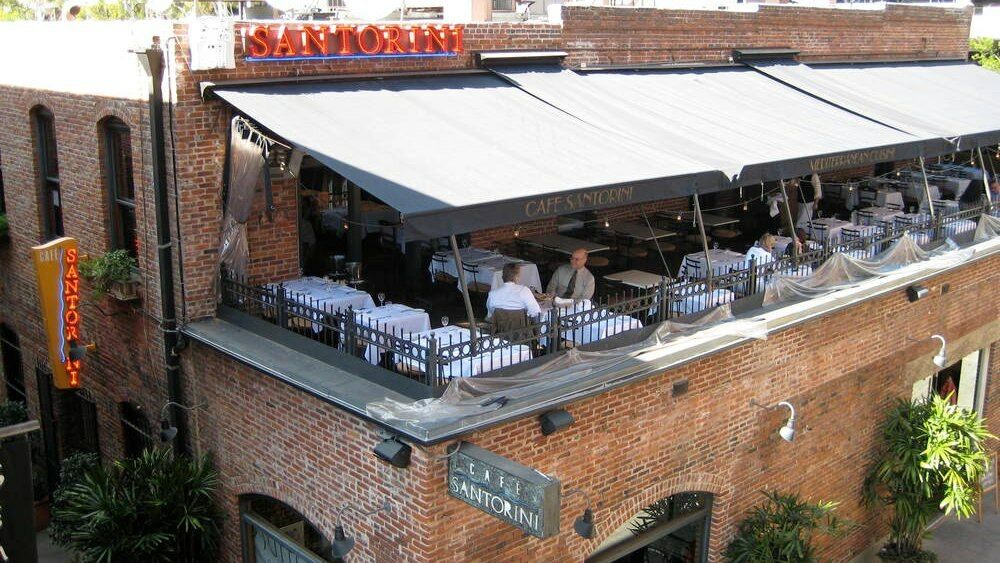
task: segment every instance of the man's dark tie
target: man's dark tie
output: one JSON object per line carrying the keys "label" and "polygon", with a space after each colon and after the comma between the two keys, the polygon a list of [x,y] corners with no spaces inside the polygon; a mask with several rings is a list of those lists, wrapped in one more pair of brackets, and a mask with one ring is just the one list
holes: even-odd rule
{"label": "man's dark tie", "polygon": [[568,299],[572,298],[575,288],[578,270],[574,268],[573,273],[567,285],[566,289],[561,297]]}

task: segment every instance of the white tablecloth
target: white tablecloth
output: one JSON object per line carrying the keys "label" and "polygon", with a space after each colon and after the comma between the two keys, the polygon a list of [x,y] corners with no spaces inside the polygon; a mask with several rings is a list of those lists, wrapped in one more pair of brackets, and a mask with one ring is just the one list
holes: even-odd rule
{"label": "white tablecloth", "polygon": [[[814,219],[808,223],[807,228],[808,237],[819,242],[836,243],[840,241],[842,228],[854,226],[851,222],[832,218],[822,218],[818,219]],[[825,237],[822,233],[822,229],[818,226],[826,226]]]}
{"label": "white tablecloth", "polygon": [[965,178],[955,178],[949,177],[942,183],[941,188],[949,193],[953,195],[953,199],[958,200],[960,199],[970,184],[972,180]]}
{"label": "white tablecloth", "polygon": [[952,236],[957,234],[976,230],[977,224],[975,221],[967,219],[958,219],[944,223],[943,229],[944,227],[945,236]]}
{"label": "white tablecloth", "polygon": [[[446,379],[472,376],[531,359],[531,349],[525,345],[510,345],[499,339],[481,338],[479,342],[497,348],[471,357],[461,358],[441,365],[439,373]],[[413,335],[411,340],[427,347],[430,336],[435,336],[439,350],[453,344],[468,342],[472,336],[468,329],[451,325]],[[412,370],[427,371],[423,361],[402,357],[397,359]],[[460,347],[455,353],[461,352]]]}
{"label": "white tablecloth", "polygon": [[[894,222],[894,218],[903,214],[904,212],[900,210],[895,210],[883,207],[867,207],[853,212],[851,216],[851,222],[857,225],[876,225],[879,223],[886,223],[890,225]],[[872,215],[870,220],[862,220],[861,213],[863,212],[867,213]]]}
{"label": "white tablecloth", "polygon": [[[413,309],[401,304],[391,304],[371,309],[361,309],[356,312],[355,317],[357,324],[367,326],[400,337],[407,337],[415,333],[425,332],[431,329],[429,316],[423,309]],[[370,363],[377,364],[384,348],[370,342],[366,348],[365,357]]]}
{"label": "white tablecloth", "polygon": [[[467,272],[466,279],[468,283],[476,282],[490,285],[492,289],[502,286],[502,268],[506,263],[515,262],[520,264],[520,283],[541,292],[543,289],[537,265],[512,257],[477,248],[464,248],[459,251],[463,263],[477,268],[475,279]],[[443,262],[432,260],[429,269],[432,275],[440,271],[458,279],[458,272],[451,252],[439,252],[435,257],[444,258]],[[459,281],[458,288],[462,286]]]}
{"label": "white tablecloth", "polygon": [[[710,249],[709,254],[713,271],[713,275],[719,273],[725,273],[734,268],[744,268],[746,264],[744,254],[724,249]],[[680,272],[681,276],[703,279],[707,277],[707,269],[704,251],[685,255],[681,265]]]}
{"label": "white tablecloth", "polygon": [[[780,257],[784,255],[787,249],[787,247],[792,241],[791,237],[779,236],[775,236],[775,240],[774,251],[776,256]],[[806,247],[804,251],[820,249],[820,245],[813,241],[807,240],[806,243]]]}
{"label": "white tablecloth", "polygon": [[735,293],[727,289],[716,289],[709,295],[704,293],[706,288],[704,284],[688,285],[682,288],[675,288],[671,290],[672,301],[670,307],[673,312],[684,315],[695,313],[734,301],[736,297]]}
{"label": "white tablecloth", "polygon": [[876,191],[874,205],[878,207],[885,207],[888,203],[897,206],[902,210],[904,207],[903,193],[895,190],[885,188],[881,188]]}
{"label": "white tablecloth", "polygon": [[605,279],[618,282],[624,285],[641,289],[650,289],[658,286],[663,278],[661,275],[638,270],[628,270],[605,275]]}
{"label": "white tablecloth", "polygon": [[[351,307],[355,309],[374,308],[375,304],[371,296],[367,293],[345,285],[341,285],[323,278],[307,276],[293,280],[287,281],[282,284],[287,291],[286,296],[290,300],[330,312],[334,312]],[[321,324],[313,323],[312,329],[318,333],[322,328]],[[273,291],[278,290],[278,284],[269,284],[268,288]],[[313,315],[318,322],[320,316],[318,313]]]}
{"label": "white tablecloth", "polygon": [[562,331],[563,338],[579,345],[589,344],[629,330],[643,328],[642,322],[632,317],[623,315],[611,315],[604,318],[597,319],[586,325],[570,330]]}
{"label": "white tablecloth", "polygon": [[[906,194],[908,199],[916,200],[922,208],[926,207],[926,199],[925,188],[922,181],[917,183],[912,183],[907,187]],[[931,183],[928,190],[930,193],[932,200],[940,200],[941,198],[939,187]]]}
{"label": "white tablecloth", "polygon": [[[824,194],[833,196],[842,200],[846,209],[851,210],[855,208],[859,205],[859,185],[852,183],[846,184],[823,184],[822,187]],[[772,208],[772,216],[776,216]]]}

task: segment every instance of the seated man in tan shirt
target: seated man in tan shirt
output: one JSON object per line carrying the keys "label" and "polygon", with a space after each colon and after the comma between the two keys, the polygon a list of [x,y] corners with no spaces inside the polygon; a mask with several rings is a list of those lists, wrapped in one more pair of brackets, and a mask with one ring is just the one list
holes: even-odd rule
{"label": "seated man in tan shirt", "polygon": [[595,279],[592,273],[585,267],[588,255],[586,250],[581,248],[574,251],[571,256],[570,263],[561,265],[554,273],[547,286],[547,293],[556,297],[568,299],[592,299],[595,289]]}

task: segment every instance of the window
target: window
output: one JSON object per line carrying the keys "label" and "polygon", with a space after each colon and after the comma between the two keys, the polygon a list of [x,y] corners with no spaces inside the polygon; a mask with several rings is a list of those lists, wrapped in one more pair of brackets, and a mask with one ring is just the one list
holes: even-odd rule
{"label": "window", "polygon": [[64,236],[62,206],[56,142],[53,115],[48,109],[41,107],[33,110],[32,115],[37,146],[40,192],[39,199],[44,238],[48,240],[59,237]]}
{"label": "window", "polygon": [[8,325],[0,323],[0,355],[2,359],[3,374],[7,390],[8,399],[27,403],[24,380],[22,357],[18,336]]}
{"label": "window", "polygon": [[132,458],[140,456],[143,450],[153,445],[150,423],[141,407],[131,402],[123,402],[119,404],[121,421],[123,430],[123,445],[125,457]]}
{"label": "window", "polygon": [[104,140],[105,164],[105,173],[110,209],[110,228],[111,246],[115,249],[124,249],[133,257],[137,257],[136,215],[132,160],[132,150],[129,127],[117,118],[108,118],[102,127]]}

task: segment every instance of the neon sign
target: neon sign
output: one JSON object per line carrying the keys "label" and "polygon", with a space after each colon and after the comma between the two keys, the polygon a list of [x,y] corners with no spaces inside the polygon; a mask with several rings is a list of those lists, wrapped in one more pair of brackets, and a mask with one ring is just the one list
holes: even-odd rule
{"label": "neon sign", "polygon": [[243,31],[247,44],[247,61],[280,61],[370,57],[375,58],[453,56],[463,51],[463,25],[418,25],[410,26],[369,24],[353,26],[332,24],[302,25],[270,24],[259,24],[246,27]]}
{"label": "neon sign", "polygon": [[82,346],[80,332],[80,293],[79,254],[76,240],[68,237],[63,237],[32,249],[38,284],[39,299],[46,333],[54,385],[61,389],[79,388],[82,369],[82,360],[71,358],[70,350],[75,346]]}

